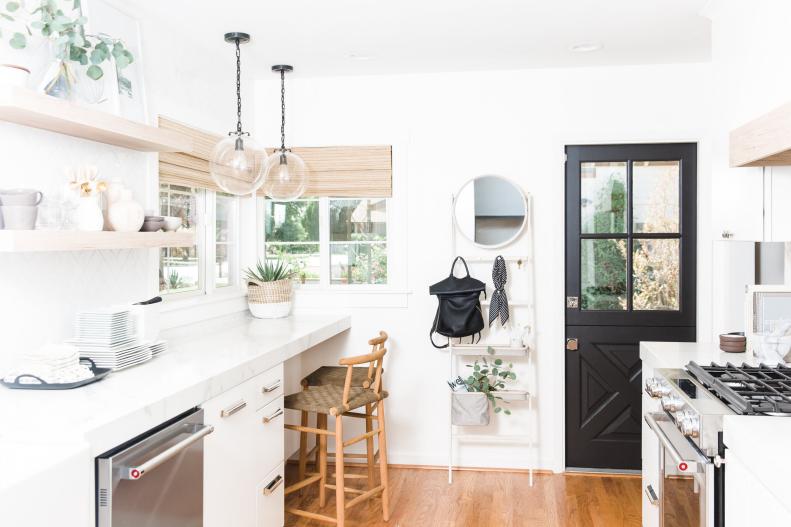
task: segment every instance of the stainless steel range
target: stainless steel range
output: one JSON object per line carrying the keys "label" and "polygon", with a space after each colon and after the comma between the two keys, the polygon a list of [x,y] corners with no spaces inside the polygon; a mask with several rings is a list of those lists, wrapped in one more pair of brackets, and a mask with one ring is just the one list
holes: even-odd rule
{"label": "stainless steel range", "polygon": [[791,368],[783,366],[737,366],[732,364],[703,366],[691,361],[685,369],[657,369],[654,377],[646,380],[645,392],[652,398],[660,400],[663,412],[650,412],[645,415],[646,422],[658,439],[660,473],[658,494],[648,488],[650,501],[659,501],[661,527],[724,527],[725,465],[726,442],[723,437],[723,417],[730,414],[747,415],[791,416]]}

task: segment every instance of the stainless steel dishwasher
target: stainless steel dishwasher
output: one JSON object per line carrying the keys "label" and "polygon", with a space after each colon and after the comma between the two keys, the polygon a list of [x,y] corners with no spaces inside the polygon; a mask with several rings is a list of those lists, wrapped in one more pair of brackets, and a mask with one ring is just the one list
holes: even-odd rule
{"label": "stainless steel dishwasher", "polygon": [[97,481],[96,514],[97,527],[203,527],[203,438],[213,432],[213,427],[203,424],[203,409],[194,409],[96,458]]}

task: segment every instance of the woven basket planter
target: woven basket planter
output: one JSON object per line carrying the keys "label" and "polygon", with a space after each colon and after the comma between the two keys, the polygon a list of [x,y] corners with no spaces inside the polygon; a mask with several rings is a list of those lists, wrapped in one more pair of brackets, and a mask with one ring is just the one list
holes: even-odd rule
{"label": "woven basket planter", "polygon": [[279,318],[287,316],[291,310],[292,300],[292,283],[290,279],[269,282],[261,282],[248,280],[248,306],[254,317],[261,318]]}

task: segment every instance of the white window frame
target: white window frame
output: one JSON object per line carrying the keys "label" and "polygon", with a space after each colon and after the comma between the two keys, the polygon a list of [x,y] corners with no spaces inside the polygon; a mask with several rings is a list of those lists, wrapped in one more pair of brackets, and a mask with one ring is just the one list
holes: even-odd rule
{"label": "white window frame", "polygon": [[[379,292],[390,291],[394,289],[393,271],[393,244],[391,240],[391,233],[394,215],[392,204],[392,198],[386,198],[386,226],[387,284],[331,284],[331,278],[330,263],[331,253],[329,212],[330,200],[354,200],[371,199],[367,197],[320,197],[307,199],[319,199],[319,248],[320,262],[319,283],[312,283],[300,284],[299,288],[310,291],[365,292]],[[257,201],[257,220],[260,231],[258,238],[258,258],[264,261],[266,248],[265,209],[265,198],[259,197]],[[305,242],[312,244],[316,242]]]}
{"label": "white window frame", "polygon": [[[216,192],[206,189],[196,188],[195,199],[195,227],[196,247],[198,262],[198,289],[189,291],[161,292],[159,288],[159,271],[160,259],[158,253],[156,261],[157,270],[155,274],[157,278],[156,289],[167,304],[174,304],[186,301],[194,302],[201,298],[215,298],[220,299],[243,295],[244,289],[241,284],[240,269],[229,269],[232,273],[232,285],[216,287],[215,267],[216,249]],[[229,254],[229,260],[236,263],[236,268],[241,266],[240,256],[241,252],[242,234],[240,218],[241,198],[235,197],[235,204],[232,215],[234,241],[232,250]],[[157,207],[162,186],[157,186]]]}

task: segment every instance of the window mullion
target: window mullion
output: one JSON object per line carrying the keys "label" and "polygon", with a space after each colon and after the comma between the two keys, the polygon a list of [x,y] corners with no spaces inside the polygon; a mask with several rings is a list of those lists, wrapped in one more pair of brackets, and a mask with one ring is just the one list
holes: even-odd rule
{"label": "window mullion", "polygon": [[319,200],[319,228],[320,276],[320,285],[327,288],[330,284],[331,269],[330,268],[331,263],[330,246],[330,215],[329,198],[322,196]]}
{"label": "window mullion", "polygon": [[216,256],[216,196],[214,191],[204,190],[204,223],[203,227],[204,255],[201,271],[204,277],[204,290],[207,295],[213,294],[215,287],[215,278],[214,267]]}

